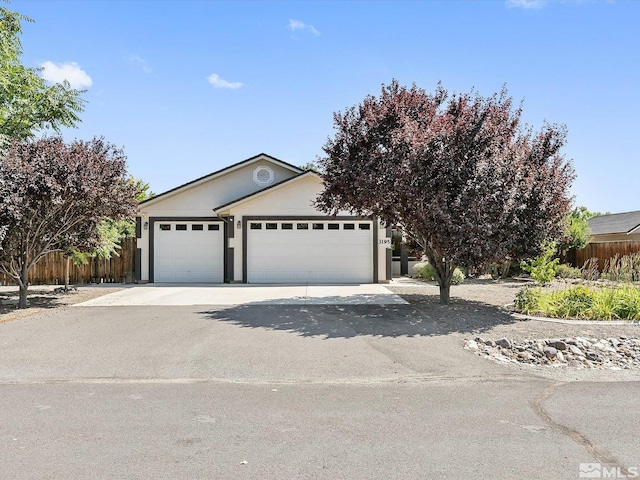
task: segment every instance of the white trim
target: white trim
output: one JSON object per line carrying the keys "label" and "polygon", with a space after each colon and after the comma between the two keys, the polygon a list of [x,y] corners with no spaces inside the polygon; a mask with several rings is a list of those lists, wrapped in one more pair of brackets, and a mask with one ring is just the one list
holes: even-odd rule
{"label": "white trim", "polygon": [[640,225],[638,225],[631,230],[627,232],[626,231],[627,235],[631,235],[635,233],[640,233]]}

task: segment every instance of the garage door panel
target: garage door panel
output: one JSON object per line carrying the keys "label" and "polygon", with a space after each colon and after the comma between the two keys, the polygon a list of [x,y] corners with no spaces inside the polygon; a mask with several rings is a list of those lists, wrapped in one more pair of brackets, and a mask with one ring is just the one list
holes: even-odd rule
{"label": "garage door panel", "polygon": [[[209,230],[207,225],[220,225],[212,222],[156,222],[154,229],[154,281],[183,283],[194,282],[218,283],[224,281],[224,269],[223,254],[224,244],[223,229]],[[203,225],[203,230],[194,230],[192,225]],[[176,225],[186,225],[186,230],[176,230]],[[161,225],[169,226],[170,230],[161,230]]]}
{"label": "garage door panel", "polygon": [[[373,277],[373,236],[370,223],[369,230],[360,230],[357,226],[351,230],[345,230],[343,224],[336,230],[329,230],[327,224],[332,222],[308,222],[309,229],[299,231],[296,227],[298,222],[294,222],[293,230],[283,230],[279,222],[278,229],[266,230],[264,222],[261,229],[249,229],[248,234],[247,270],[249,283],[370,283]],[[323,223],[324,229],[312,229],[312,223]]]}

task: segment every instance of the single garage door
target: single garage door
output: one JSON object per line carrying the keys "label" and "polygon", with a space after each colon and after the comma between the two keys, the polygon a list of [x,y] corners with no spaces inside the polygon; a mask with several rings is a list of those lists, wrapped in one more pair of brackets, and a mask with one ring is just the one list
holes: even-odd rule
{"label": "single garage door", "polygon": [[373,279],[373,222],[361,221],[342,222],[338,221],[250,221],[248,225],[247,238],[247,282],[255,283],[371,283]]}
{"label": "single garage door", "polygon": [[223,282],[224,270],[223,258],[224,246],[223,226],[221,222],[165,222],[161,221],[154,224],[154,282]]}

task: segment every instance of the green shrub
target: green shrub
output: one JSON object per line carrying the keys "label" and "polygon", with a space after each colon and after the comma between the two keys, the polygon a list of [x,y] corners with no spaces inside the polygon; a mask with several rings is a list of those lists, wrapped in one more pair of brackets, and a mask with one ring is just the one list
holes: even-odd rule
{"label": "green shrub", "polygon": [[558,291],[554,303],[555,303],[554,316],[565,318],[581,318],[588,317],[591,311],[597,291],[595,291],[586,286],[577,286],[570,289]]}
{"label": "green shrub", "polygon": [[432,281],[436,280],[436,276],[434,268],[427,262],[421,262],[414,265],[414,274],[419,277],[426,280]]}
{"label": "green shrub", "polygon": [[620,286],[597,288],[582,285],[562,290],[553,290],[535,286],[528,286],[520,290],[516,295],[514,306],[515,310],[527,314],[540,314],[550,317],[613,320],[611,319],[640,320],[640,288],[631,286]]}
{"label": "green shrub", "polygon": [[425,266],[430,265],[426,262],[420,262],[415,264],[413,268],[414,270],[414,276],[415,276],[423,278],[422,276],[423,274],[423,270]]}
{"label": "green shrub", "polygon": [[435,270],[431,264],[429,263],[425,263],[421,271],[421,277],[426,280],[433,281],[437,280],[436,279],[436,274]]}
{"label": "green shrub", "polygon": [[633,287],[625,287],[617,289],[619,293],[614,297],[612,317],[620,319],[633,319],[635,320],[640,319],[640,289]]}
{"label": "green shrub", "polygon": [[522,269],[530,274],[531,278],[535,280],[538,283],[543,285],[552,281],[555,276],[555,270],[559,263],[559,259],[554,257],[556,254],[556,246],[554,243],[550,242],[543,247],[543,253],[534,259],[528,259],[521,262]]}
{"label": "green shrub", "polygon": [[[432,281],[436,281],[437,279],[435,270],[431,264],[427,262],[421,262],[414,265],[414,274],[420,277],[425,280]],[[463,283],[465,276],[462,270],[458,268],[455,268],[452,277],[451,285],[457,285]]]}
{"label": "green shrub", "polygon": [[465,276],[461,269],[457,268],[455,268],[452,277],[451,284],[454,285],[458,285],[462,284],[465,278]]}
{"label": "green shrub", "polygon": [[563,264],[555,266],[555,276],[560,278],[571,279],[577,279],[582,278],[582,272],[579,268],[575,268],[568,265],[561,265]]}
{"label": "green shrub", "polygon": [[528,285],[517,292],[514,303],[515,310],[519,312],[528,314],[537,313],[539,310],[539,304],[542,292],[541,288],[530,285]]}
{"label": "green shrub", "polygon": [[538,283],[543,285],[551,282],[555,277],[555,266],[557,265],[558,259],[553,260],[555,261],[545,264],[543,264],[532,267],[529,273],[532,279],[534,279]]}

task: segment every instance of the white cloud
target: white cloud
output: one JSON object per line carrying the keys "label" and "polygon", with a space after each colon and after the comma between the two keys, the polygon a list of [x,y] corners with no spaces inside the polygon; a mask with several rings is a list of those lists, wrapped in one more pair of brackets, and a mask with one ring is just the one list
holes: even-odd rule
{"label": "white cloud", "polygon": [[127,58],[128,63],[135,66],[141,70],[145,73],[151,73],[152,69],[148,66],[146,60],[139,56],[134,54],[135,55],[129,55]]}
{"label": "white cloud", "polygon": [[223,79],[218,75],[214,73],[208,77],[208,82],[212,85],[217,88],[237,89],[244,85],[240,82],[229,82]]}
{"label": "white cloud", "polygon": [[317,36],[321,33],[312,25],[305,24],[303,21],[293,19],[289,19],[289,23],[288,27],[292,32],[301,31],[308,31]]}
{"label": "white cloud", "polygon": [[40,66],[42,67],[41,76],[46,80],[55,83],[61,83],[66,80],[72,88],[77,89],[92,86],[92,79],[77,63],[73,62],[64,63],[60,64],[56,64],[50,61],[46,61]]}
{"label": "white cloud", "polygon": [[506,0],[505,3],[507,7],[512,8],[518,8],[516,7],[527,9],[535,9],[542,8],[546,2],[546,0]]}
{"label": "white cloud", "polygon": [[[505,0],[505,5],[509,8],[538,9],[545,7],[546,5],[557,4],[571,4],[575,5],[584,4],[595,3],[603,0]],[[608,2],[612,2],[616,0],[604,0]]]}

